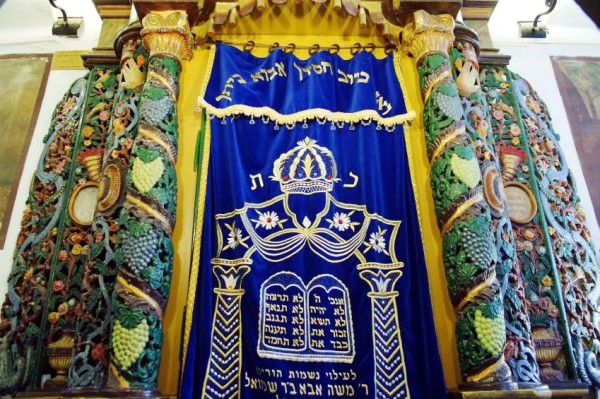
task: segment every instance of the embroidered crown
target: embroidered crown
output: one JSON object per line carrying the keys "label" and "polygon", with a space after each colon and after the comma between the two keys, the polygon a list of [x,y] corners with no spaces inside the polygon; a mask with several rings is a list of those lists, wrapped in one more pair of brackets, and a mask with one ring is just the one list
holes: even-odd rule
{"label": "embroidered crown", "polygon": [[298,141],[296,147],[280,156],[274,163],[273,171],[274,175],[271,179],[278,181],[283,192],[292,193],[310,194],[318,192],[328,192],[332,190],[334,182],[340,180],[336,178],[337,170],[334,158],[330,150],[322,146],[316,145],[316,141],[307,137],[302,141]]}

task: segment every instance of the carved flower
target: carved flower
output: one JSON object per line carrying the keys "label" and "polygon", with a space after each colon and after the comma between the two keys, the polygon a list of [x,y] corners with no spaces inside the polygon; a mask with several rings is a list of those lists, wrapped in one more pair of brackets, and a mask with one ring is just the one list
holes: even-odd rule
{"label": "carved flower", "polygon": [[521,133],[521,130],[519,126],[515,123],[514,123],[510,126],[509,130],[510,134],[515,137],[519,137]]}
{"label": "carved flower", "polygon": [[83,240],[84,236],[82,233],[71,233],[68,239],[70,243],[74,244],[78,244],[79,243]]}
{"label": "carved flower", "polygon": [[54,281],[52,285],[54,293],[55,292],[59,292],[63,291],[65,287],[65,283],[61,280],[56,280],[58,281]]}
{"label": "carved flower", "polygon": [[63,302],[58,307],[58,312],[60,315],[64,315],[69,311],[69,307],[67,303]]}
{"label": "carved flower", "polygon": [[106,110],[102,110],[99,115],[99,119],[102,121],[106,121],[106,120],[110,119],[111,114],[110,111]]}
{"label": "carved flower", "polygon": [[106,349],[105,345],[101,343],[97,343],[92,345],[91,356],[92,360],[93,360],[102,364],[106,366],[108,363],[106,355]]}
{"label": "carved flower", "polygon": [[553,286],[553,282],[551,277],[547,275],[541,280],[541,284],[545,286],[546,287],[551,287]]}
{"label": "carved flower", "polygon": [[116,134],[121,133],[125,128],[125,126],[121,120],[122,119],[116,119],[114,120],[113,125],[113,132]]}
{"label": "carved flower", "polygon": [[555,305],[551,305],[548,310],[549,317],[550,316],[554,318],[557,318],[559,314],[559,310],[558,309]]}
{"label": "carved flower", "polygon": [[550,306],[552,303],[549,297],[543,297],[539,300],[538,305],[542,310],[548,310]]}
{"label": "carved flower", "polygon": [[64,250],[59,251],[58,260],[61,261],[66,261],[68,258],[68,253],[67,251],[63,249]]}
{"label": "carved flower", "polygon": [[83,128],[82,133],[85,138],[88,139],[94,134],[94,128],[91,126],[88,125]]}
{"label": "carved flower", "polygon": [[52,324],[55,324],[60,318],[60,314],[57,312],[51,312],[48,316],[48,322]]}
{"label": "carved flower", "polygon": [[501,120],[504,118],[504,111],[500,109],[494,109],[492,113],[493,118],[500,121]]}
{"label": "carved flower", "polygon": [[71,253],[75,255],[80,255],[82,252],[82,246],[80,244],[75,244],[71,250]]}

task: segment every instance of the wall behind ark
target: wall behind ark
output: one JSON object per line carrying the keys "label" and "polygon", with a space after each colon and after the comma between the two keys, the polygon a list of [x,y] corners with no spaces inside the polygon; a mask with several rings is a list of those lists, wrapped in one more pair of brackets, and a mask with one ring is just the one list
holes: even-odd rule
{"label": "wall behind ark", "polygon": [[[594,25],[571,0],[560,2],[553,14],[543,20],[551,28],[548,39],[519,39],[516,20],[532,20],[536,13],[543,8],[543,0],[533,0],[525,7],[517,0],[501,0],[490,23],[492,38],[501,52],[512,56],[510,67],[528,80],[547,103],[569,164],[575,175],[596,247],[600,246],[600,233],[577,156],[567,117],[550,62],[550,56],[557,55],[581,56],[600,56],[600,34]],[[199,50],[191,62],[185,62],[181,81],[180,108],[180,152],[178,164],[179,195],[178,222],[174,237],[177,247],[174,274],[174,286],[167,311],[167,327],[160,382],[160,387],[165,394],[176,395],[181,316],[185,300],[191,243],[194,173],[192,166],[196,136],[199,126],[199,117],[193,110],[206,63],[206,52]],[[59,15],[45,0],[5,0],[0,6],[0,54],[27,53],[50,53],[67,50],[89,50],[97,44],[101,22],[90,0],[62,0],[61,4],[71,16],[83,16],[85,21],[78,39],[52,37],[50,27]],[[0,298],[4,298],[7,288],[6,281],[12,262],[12,256],[31,179],[43,147],[42,139],[47,132],[54,107],[74,80],[85,74],[85,70],[52,70],[48,79],[46,91],[24,167],[11,218],[5,246],[0,252]],[[443,357],[447,384],[454,387],[459,381],[454,341],[452,308],[445,292],[445,278],[439,252],[439,234],[434,218],[423,217],[423,233],[428,238],[425,242],[439,346]],[[303,43],[324,42],[325,38],[311,37],[300,38],[263,36],[253,39],[268,43],[274,41]],[[425,156],[414,160],[419,179],[423,179],[420,191],[428,191]],[[407,84],[415,89],[407,93],[418,112],[420,99],[415,75],[407,73]],[[422,210],[432,209],[431,199],[421,195]],[[402,66],[405,71],[415,68],[412,60],[405,59]],[[333,36],[325,40],[341,43],[342,38]],[[358,38],[347,38],[351,44]],[[0,134],[15,134],[15,132],[0,132]],[[417,144],[416,152],[424,146]]]}

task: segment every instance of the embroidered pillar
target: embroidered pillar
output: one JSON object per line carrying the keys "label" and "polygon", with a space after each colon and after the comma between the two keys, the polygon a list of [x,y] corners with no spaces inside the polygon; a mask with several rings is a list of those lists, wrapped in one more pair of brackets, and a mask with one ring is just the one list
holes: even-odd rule
{"label": "embroidered pillar", "polygon": [[171,237],[174,226],[177,194],[175,169],[178,127],[177,108],[178,84],[181,67],[180,60],[191,60],[193,40],[188,24],[186,12],[180,11],[149,12],[143,19],[141,33],[144,47],[149,53],[147,77],[141,93],[139,130],[132,147],[126,182],[125,202],[117,220],[120,228],[119,237],[119,247],[115,255],[119,268],[112,299],[113,322],[111,340],[110,386],[122,389],[155,389],[159,371],[163,333],[163,314],[169,294],[174,253]]}
{"label": "embroidered pillar", "polygon": [[395,399],[410,398],[409,391],[406,382],[406,374],[397,305],[395,299],[399,294],[395,289],[395,285],[402,275],[401,270],[403,263],[381,265],[383,264],[360,264],[358,268],[360,277],[368,284],[372,291],[367,294],[371,299],[373,323],[372,331],[375,365],[375,398]]}
{"label": "embroidered pillar", "polygon": [[463,24],[457,24],[454,31],[456,38],[450,55],[453,74],[456,80],[459,96],[465,113],[467,134],[471,137],[482,173],[483,194],[490,210],[492,227],[498,258],[496,273],[501,289],[503,300],[507,342],[504,352],[505,358],[511,370],[514,382],[540,384],[539,368],[536,360],[533,340],[525,295],[522,266],[517,253],[512,224],[509,218],[505,191],[495,144],[496,138],[492,129],[491,117],[487,102],[481,88],[478,59],[479,43],[475,32]]}
{"label": "embroidered pillar", "polygon": [[512,383],[510,369],[504,360],[505,332],[503,303],[496,275],[497,254],[494,244],[490,211],[483,194],[482,177],[476,152],[466,131],[463,110],[456,84],[452,76],[448,51],[454,40],[453,32],[454,21],[450,15],[433,16],[421,10],[414,13],[414,21],[405,27],[402,38],[405,52],[412,55],[417,61],[424,106],[424,124],[428,156],[431,164],[431,185],[437,219],[443,238],[443,258],[450,296],[456,312],[456,336],[460,366],[465,386],[474,386],[480,389],[516,389],[516,384]]}
{"label": "embroidered pillar", "polygon": [[216,295],[215,312],[213,318],[210,357],[204,380],[202,398],[223,397],[224,392],[230,398],[238,398],[240,393],[241,365],[241,345],[242,323],[240,307],[240,303],[245,291],[241,288],[243,279],[250,271],[251,259],[240,259],[236,262],[217,258],[212,260],[213,266],[213,273],[216,277],[219,285],[214,291]]}

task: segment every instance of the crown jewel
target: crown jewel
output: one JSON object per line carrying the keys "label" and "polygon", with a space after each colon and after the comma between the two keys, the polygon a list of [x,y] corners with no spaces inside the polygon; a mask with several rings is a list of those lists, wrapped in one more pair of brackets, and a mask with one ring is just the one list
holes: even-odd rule
{"label": "crown jewel", "polygon": [[337,170],[334,158],[330,150],[322,146],[316,145],[316,140],[307,137],[303,140],[297,142],[297,146],[280,156],[274,163],[272,179],[279,182],[282,192],[292,193],[311,194],[317,192],[328,192],[332,190],[334,182],[340,180],[336,178]]}

